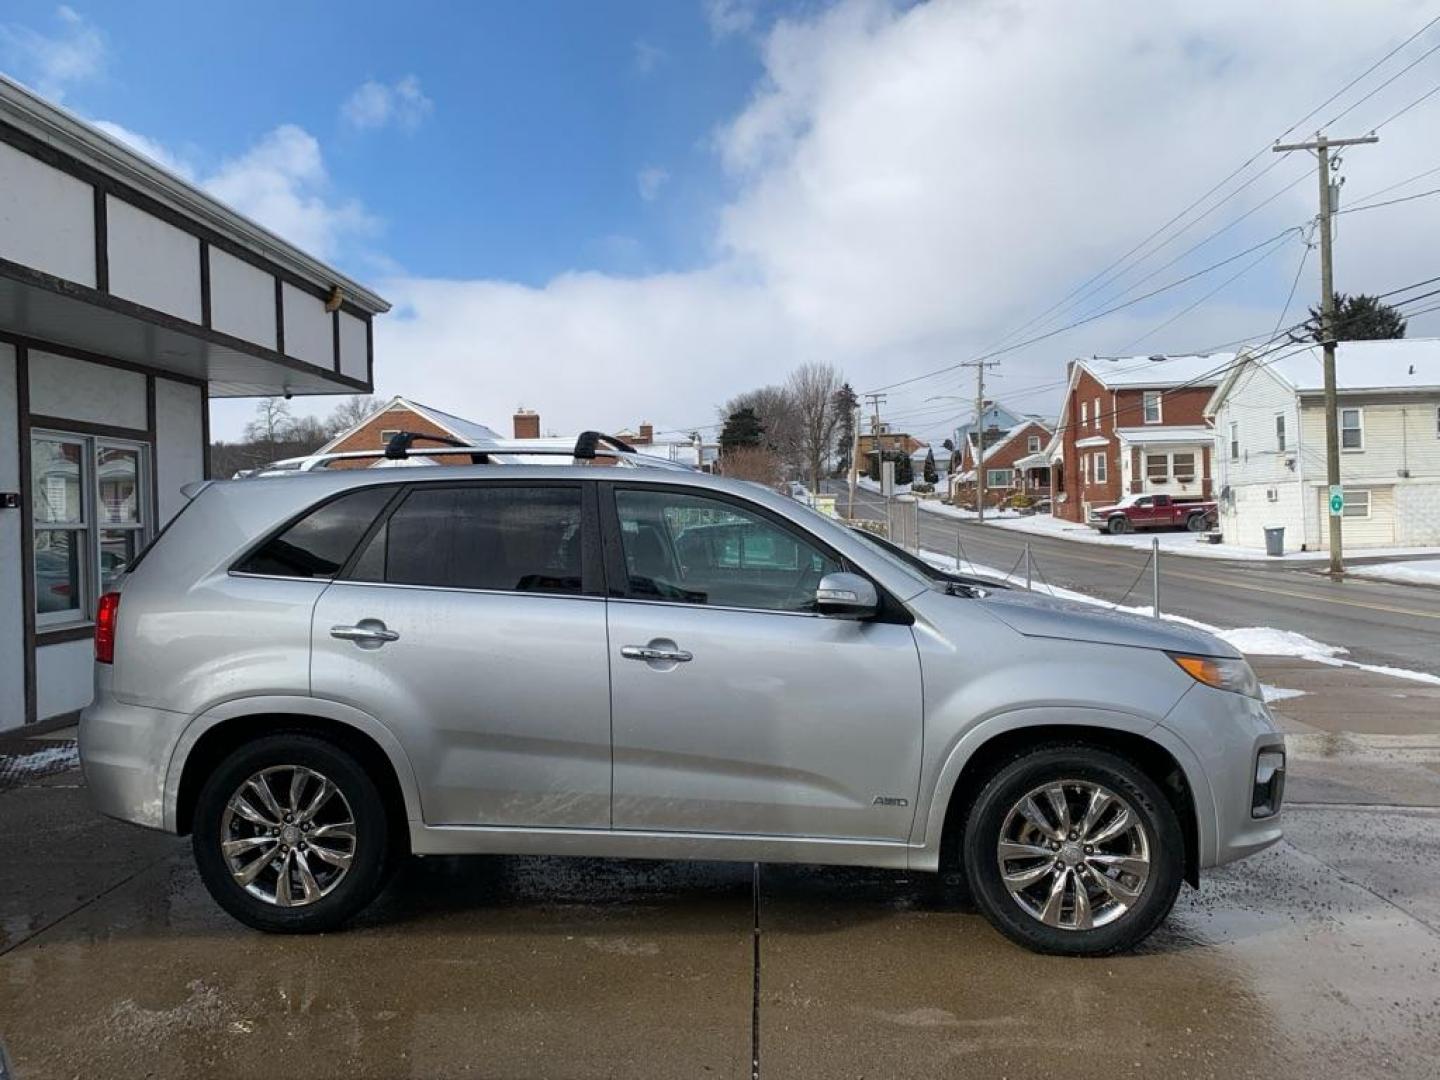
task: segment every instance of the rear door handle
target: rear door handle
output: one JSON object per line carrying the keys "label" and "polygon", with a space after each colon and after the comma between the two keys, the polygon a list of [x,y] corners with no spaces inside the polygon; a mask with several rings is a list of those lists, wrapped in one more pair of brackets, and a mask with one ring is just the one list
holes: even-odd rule
{"label": "rear door handle", "polygon": [[375,647],[398,640],[400,636],[398,632],[387,629],[382,621],[371,619],[364,619],[355,625],[337,625],[330,628],[330,635],[334,638],[351,641],[362,647]]}
{"label": "rear door handle", "polygon": [[620,649],[623,658],[651,662],[690,662],[693,658],[693,654],[687,650],[646,646],[625,645]]}

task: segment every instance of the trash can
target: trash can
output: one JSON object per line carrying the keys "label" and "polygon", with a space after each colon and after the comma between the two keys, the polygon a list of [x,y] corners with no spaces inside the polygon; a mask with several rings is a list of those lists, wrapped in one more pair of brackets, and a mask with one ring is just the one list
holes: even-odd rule
{"label": "trash can", "polygon": [[1285,527],[1264,527],[1266,551],[1267,556],[1282,556],[1284,552],[1284,539]]}

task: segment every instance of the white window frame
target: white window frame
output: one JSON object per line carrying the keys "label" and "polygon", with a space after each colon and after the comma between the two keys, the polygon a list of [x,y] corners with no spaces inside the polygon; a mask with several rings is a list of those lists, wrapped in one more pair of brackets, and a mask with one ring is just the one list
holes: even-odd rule
{"label": "white window frame", "polygon": [[[1343,407],[1338,410],[1339,437],[1341,452],[1348,453],[1356,453],[1363,452],[1365,448],[1364,426],[1364,408],[1356,406]],[[1358,432],[1360,445],[1352,447],[1345,446],[1345,433],[1348,429]],[[1346,428],[1345,419],[1347,413],[1354,413],[1358,424],[1353,428]]]}
{"label": "white window frame", "polygon": [[[1341,515],[1342,519],[1350,519],[1367,520],[1371,518],[1373,507],[1373,490],[1369,488],[1351,488],[1347,487],[1343,489],[1344,501],[1344,508]],[[1352,513],[1352,507],[1360,505],[1352,501],[1353,496],[1363,495],[1364,513]]]}
{"label": "white window frame", "polygon": [[[77,523],[46,523],[32,521],[32,536],[44,532],[68,532],[76,534],[82,550],[79,568],[80,603],[76,609],[40,613],[36,599],[35,625],[38,632],[57,628],[87,625],[93,621],[101,589],[101,533],[118,531],[134,533],[134,550],[138,555],[154,532],[154,516],[150,464],[153,447],[144,441],[81,434],[56,428],[33,428],[30,433],[30,440],[56,440],[81,446],[81,473],[80,478],[81,520]],[[105,449],[136,451],[136,504],[138,521],[134,523],[105,521],[97,456]],[[36,572],[33,542],[31,565],[24,569],[33,577]],[[33,488],[33,475],[27,480]],[[33,489],[27,497],[34,499]]]}
{"label": "white window frame", "polygon": [[399,434],[402,429],[381,429],[380,436],[382,444],[388,445],[390,439]]}
{"label": "white window frame", "polygon": [[1080,427],[1083,429],[1089,426],[1089,408],[1088,403],[1082,401],[1080,404]]}
{"label": "white window frame", "polygon": [[1108,482],[1108,459],[1104,450],[1099,450],[1094,452],[1094,472],[1095,480],[1096,484]]}
{"label": "white window frame", "polygon": [[[1142,455],[1142,464],[1144,468],[1144,484],[1167,485],[1173,477],[1173,461],[1168,451],[1150,451]],[[1151,461],[1159,459],[1164,465],[1163,473],[1158,477],[1152,475],[1151,468]]]}
{"label": "white window frame", "polygon": [[1041,437],[1037,435],[1030,435],[1027,439],[1027,453],[1036,453],[1040,451],[1041,447]]}
{"label": "white window frame", "polygon": [[1092,429],[1099,430],[1101,425],[1101,417],[1100,398],[1096,396],[1093,400],[1092,416],[1091,421]]}
{"label": "white window frame", "polygon": [[[1182,450],[1169,451],[1168,457],[1170,478],[1178,484],[1193,484],[1200,478],[1203,467],[1203,454],[1199,450]],[[1176,463],[1177,455],[1188,454],[1192,459],[1191,471],[1188,475],[1188,479],[1183,478]]]}
{"label": "white window frame", "polygon": [[1229,460],[1233,462],[1239,461],[1240,457],[1239,424],[1235,421],[1229,421]]}
{"label": "white window frame", "polygon": [[1081,454],[1080,459],[1082,479],[1082,485],[1089,485],[1089,455]]}
{"label": "white window frame", "polygon": [[1286,415],[1283,412],[1275,414],[1275,428],[1277,452],[1284,454],[1287,450],[1287,442],[1286,419]]}
{"label": "white window frame", "polygon": [[[1014,470],[1010,468],[986,468],[986,487],[992,490],[1013,487],[1013,476]],[[995,479],[1000,476],[1004,476],[1003,480]]]}
{"label": "white window frame", "polygon": [[[1163,394],[1159,391],[1142,391],[1142,410],[1143,424],[1163,424]],[[1151,414],[1152,404],[1154,413],[1153,420]]]}

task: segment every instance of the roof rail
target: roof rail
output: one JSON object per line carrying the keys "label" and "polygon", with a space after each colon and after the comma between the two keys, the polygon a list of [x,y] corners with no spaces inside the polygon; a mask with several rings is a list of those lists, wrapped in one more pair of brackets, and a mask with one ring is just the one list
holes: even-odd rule
{"label": "roof rail", "polygon": [[643,467],[692,472],[689,465],[641,453],[624,440],[595,431],[583,431],[572,447],[554,442],[537,446],[527,439],[497,440],[484,443],[469,443],[453,437],[419,432],[401,431],[391,436],[382,450],[343,451],[318,454],[277,462],[249,471],[247,475],[268,476],[312,471],[325,468],[333,461],[377,459],[377,463],[406,462],[436,453],[438,449],[415,447],[417,441],[439,444],[439,454],[467,454],[472,464],[515,464],[514,460],[538,457],[561,458],[587,462],[606,459],[624,467]]}

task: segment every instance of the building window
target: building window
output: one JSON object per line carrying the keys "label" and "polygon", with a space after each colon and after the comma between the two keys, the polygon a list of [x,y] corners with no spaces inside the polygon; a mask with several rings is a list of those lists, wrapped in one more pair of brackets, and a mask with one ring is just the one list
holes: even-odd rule
{"label": "building window", "polygon": [[1239,431],[1237,422],[1231,422],[1229,425],[1229,456],[1231,461],[1239,461],[1240,457],[1240,452]]}
{"label": "building window", "polygon": [[1286,450],[1286,424],[1284,414],[1277,414],[1275,418],[1275,423],[1277,451],[1283,454]]}
{"label": "building window", "polygon": [[1092,414],[1092,428],[1099,429],[1101,420],[1100,399],[1097,397],[1093,399]]}
{"label": "building window", "polygon": [[1089,425],[1089,407],[1087,403],[1082,402],[1080,408],[1080,425],[1082,429]]}
{"label": "building window", "polygon": [[1145,456],[1146,469],[1146,481],[1151,484],[1164,484],[1168,483],[1170,476],[1169,458],[1165,453],[1152,453]]}
{"label": "building window", "polygon": [[1027,440],[1027,452],[1032,454],[1040,451],[1041,447],[1041,438],[1037,435],[1030,435]]}
{"label": "building window", "polygon": [[986,469],[986,486],[991,489],[1008,488],[1012,486],[1014,472],[1010,469]]}
{"label": "building window", "polygon": [[1108,476],[1108,467],[1106,451],[1098,451],[1094,453],[1094,474],[1096,483],[1103,483],[1107,482]]}
{"label": "building window", "polygon": [[1341,446],[1343,450],[1360,451],[1364,449],[1363,422],[1363,409],[1357,408],[1346,408],[1340,410],[1340,422]]}
{"label": "building window", "polygon": [[1437,406],[1436,411],[1436,432],[1437,438],[1440,438],[1440,406]]}
{"label": "building window", "polygon": [[148,448],[141,444],[60,433],[36,432],[31,438],[31,484],[36,618],[38,628],[90,620],[97,599],[130,564],[143,547],[150,522],[146,480]]}
{"label": "building window", "polygon": [[1172,474],[1177,483],[1184,484],[1189,484],[1194,482],[1196,478],[1196,456],[1194,452],[1174,452],[1171,459],[1172,467]]}
{"label": "building window", "polygon": [[1085,455],[1081,455],[1081,463],[1082,485],[1089,484],[1089,457]]}
{"label": "building window", "polygon": [[1371,491],[1367,489],[1360,489],[1344,488],[1343,492],[1344,498],[1343,518],[1355,518],[1368,519],[1371,515]]}
{"label": "building window", "polygon": [[400,429],[382,429],[380,433],[380,437],[382,445],[387,445],[392,438],[400,433]]}
{"label": "building window", "polygon": [[1144,391],[1143,396],[1143,420],[1145,424],[1158,424],[1162,422],[1162,394],[1158,391]]}

